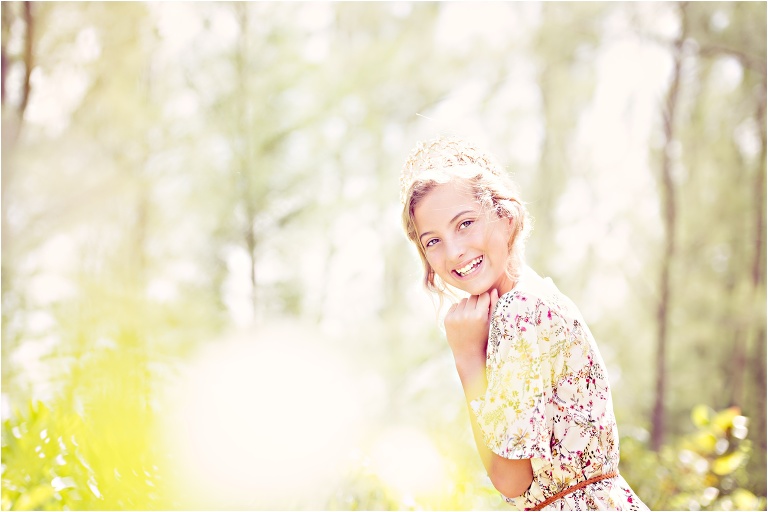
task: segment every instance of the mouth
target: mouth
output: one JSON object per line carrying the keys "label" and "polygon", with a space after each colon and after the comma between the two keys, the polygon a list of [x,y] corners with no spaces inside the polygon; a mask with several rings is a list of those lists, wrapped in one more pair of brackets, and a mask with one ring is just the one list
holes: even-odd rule
{"label": "mouth", "polygon": [[454,271],[458,276],[463,278],[475,272],[482,262],[483,260],[483,256],[479,256],[471,261],[463,267],[455,270]]}

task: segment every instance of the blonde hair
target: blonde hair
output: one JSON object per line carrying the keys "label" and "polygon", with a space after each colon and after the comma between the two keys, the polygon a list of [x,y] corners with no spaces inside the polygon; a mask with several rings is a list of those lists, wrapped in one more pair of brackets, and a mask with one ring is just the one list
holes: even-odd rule
{"label": "blonde hair", "polygon": [[424,270],[423,283],[428,290],[437,294],[441,299],[450,292],[428,263],[424,248],[418,237],[414,217],[415,206],[436,186],[458,179],[470,187],[482,210],[488,215],[494,213],[500,217],[513,219],[513,228],[508,244],[510,254],[505,270],[510,279],[516,281],[524,264],[525,242],[530,233],[532,221],[515,185],[508,175],[490,154],[485,153],[465,140],[449,136],[441,136],[430,141],[417,143],[403,167],[400,178],[403,226],[409,239],[416,245]]}

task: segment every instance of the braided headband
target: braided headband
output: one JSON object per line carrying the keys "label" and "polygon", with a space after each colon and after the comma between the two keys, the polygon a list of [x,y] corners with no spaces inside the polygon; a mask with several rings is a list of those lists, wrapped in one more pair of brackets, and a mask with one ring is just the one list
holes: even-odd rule
{"label": "braided headband", "polygon": [[498,176],[504,176],[503,168],[489,155],[467,141],[454,136],[441,136],[429,141],[422,141],[417,143],[402,168],[400,178],[400,202],[404,205],[412,185],[420,179],[420,175],[426,171],[449,167],[474,164],[483,168]]}

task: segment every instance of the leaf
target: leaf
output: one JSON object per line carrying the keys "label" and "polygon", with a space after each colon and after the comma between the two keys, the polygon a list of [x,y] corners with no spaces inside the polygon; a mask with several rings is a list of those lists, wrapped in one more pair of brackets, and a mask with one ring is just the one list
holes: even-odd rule
{"label": "leaf", "polygon": [[42,505],[52,497],[54,493],[54,490],[52,486],[46,484],[42,484],[23,494],[19,498],[12,506],[12,510],[37,510],[42,509]]}
{"label": "leaf", "polygon": [[724,410],[717,413],[717,414],[712,421],[712,424],[716,426],[724,432],[733,426],[734,419],[740,415],[740,408],[736,407],[731,407]]}
{"label": "leaf", "polygon": [[733,453],[722,456],[715,460],[712,465],[712,471],[716,474],[722,476],[730,474],[740,467],[746,458],[746,454],[742,452],[733,452]]}
{"label": "leaf", "polygon": [[734,503],[736,510],[759,510],[759,500],[754,494],[747,490],[742,488],[738,488],[730,495]]}
{"label": "leaf", "polygon": [[717,438],[712,434],[708,432],[698,432],[690,436],[690,439],[697,452],[706,455],[714,452],[717,442]]}
{"label": "leaf", "polygon": [[708,426],[711,420],[715,413],[709,406],[703,404],[699,404],[693,408],[691,414],[691,418],[693,422],[696,427],[701,428]]}

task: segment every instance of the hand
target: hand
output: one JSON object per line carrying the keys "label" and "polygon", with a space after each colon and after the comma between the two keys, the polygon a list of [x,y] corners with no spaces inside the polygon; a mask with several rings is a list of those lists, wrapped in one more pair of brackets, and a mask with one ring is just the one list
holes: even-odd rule
{"label": "hand", "polygon": [[489,292],[468,297],[453,305],[449,310],[444,321],[448,343],[457,362],[466,359],[476,359],[481,357],[484,365],[490,322],[490,318],[498,298],[498,291],[494,289]]}

